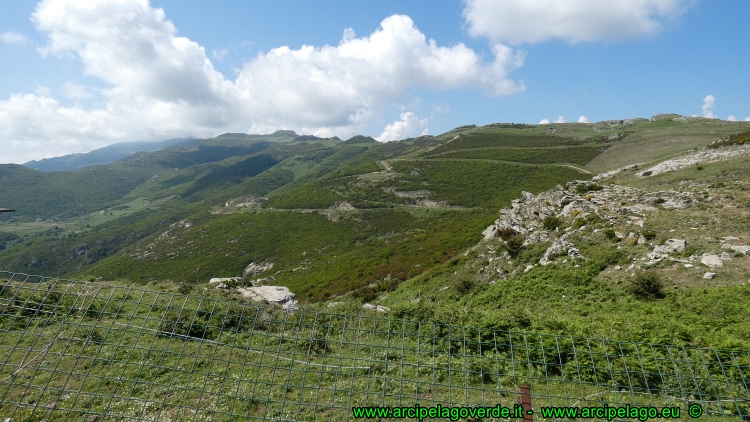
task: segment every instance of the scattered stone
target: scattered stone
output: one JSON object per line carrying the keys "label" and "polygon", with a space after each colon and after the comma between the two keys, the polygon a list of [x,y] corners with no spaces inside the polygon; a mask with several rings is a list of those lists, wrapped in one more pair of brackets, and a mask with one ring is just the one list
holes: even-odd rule
{"label": "scattered stone", "polygon": [[389,308],[381,305],[365,304],[362,307],[365,309],[385,313],[391,310]]}
{"label": "scattered stone", "polygon": [[684,264],[684,267],[687,268],[693,268],[694,266],[694,265],[687,263],[689,264]]}
{"label": "scattered stone", "polygon": [[750,253],[750,246],[742,245],[732,245],[728,243],[724,243],[721,247],[723,248],[721,249],[730,249],[735,252],[737,253],[741,253],[745,255],[749,255],[747,254]]}
{"label": "scattered stone", "polygon": [[344,302],[331,302],[326,306],[330,308],[335,307],[342,304]]}
{"label": "scattered stone", "polygon": [[525,273],[531,270],[532,268],[533,270],[533,265],[526,265],[528,266],[524,269],[524,273]]}
{"label": "scattered stone", "polygon": [[273,262],[270,262],[259,264],[252,262],[246,266],[243,272],[243,277],[252,277],[257,275],[265,271],[272,269],[274,265]]}
{"label": "scattered stone", "polygon": [[614,269],[619,271],[620,269],[621,271],[622,267],[618,265],[614,267]]}
{"label": "scattered stone", "polygon": [[724,263],[719,256],[710,254],[704,254],[701,258],[701,263],[713,269],[719,269],[724,267]]}
{"label": "scattered stone", "polygon": [[289,310],[296,310],[298,302],[295,298],[296,296],[294,293],[290,292],[288,288],[283,286],[257,286],[259,287],[239,288],[238,292],[247,298],[260,302],[264,301],[281,306],[283,308]]}
{"label": "scattered stone", "polygon": [[716,277],[716,273],[710,272],[706,272],[703,277],[703,279],[714,279]]}
{"label": "scattered stone", "polygon": [[243,278],[241,277],[230,277],[228,278],[212,278],[209,280],[209,284],[221,283],[230,282],[243,282]]}
{"label": "scattered stone", "polygon": [[654,252],[657,253],[667,254],[671,252],[683,252],[685,249],[687,244],[685,240],[679,239],[669,239],[662,245],[657,246],[654,248]]}
{"label": "scattered stone", "polygon": [[723,260],[731,260],[732,258],[730,254],[726,252],[722,252],[720,255],[720,259]]}

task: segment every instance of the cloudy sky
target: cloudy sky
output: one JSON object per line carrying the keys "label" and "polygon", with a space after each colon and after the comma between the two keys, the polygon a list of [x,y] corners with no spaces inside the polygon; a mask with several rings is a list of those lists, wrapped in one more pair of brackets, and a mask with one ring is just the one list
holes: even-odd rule
{"label": "cloudy sky", "polygon": [[649,116],[666,112],[741,120],[750,119],[750,24],[750,3],[746,0],[461,0],[440,1],[384,0],[374,2],[316,1],[76,0],[17,1],[4,3],[0,28],[0,163],[15,163],[95,149],[115,142],[165,139],[184,136],[209,137],[226,132],[269,133],[278,129],[292,129],[299,133],[346,138],[362,133],[384,141],[444,132],[460,125],[517,122],[595,121]]}

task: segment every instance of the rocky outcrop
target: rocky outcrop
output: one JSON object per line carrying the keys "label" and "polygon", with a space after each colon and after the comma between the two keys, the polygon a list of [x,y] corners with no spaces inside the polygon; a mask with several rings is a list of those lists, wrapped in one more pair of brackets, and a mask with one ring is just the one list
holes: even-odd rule
{"label": "rocky outcrop", "polygon": [[297,302],[295,293],[290,292],[288,288],[283,286],[257,286],[259,287],[239,288],[236,290],[245,297],[260,302],[266,302],[280,306],[285,309],[289,310],[293,310],[297,309],[298,302]]}
{"label": "rocky outcrop", "polygon": [[572,258],[584,258],[579,249],[565,239],[569,233],[559,239],[553,242],[545,252],[543,256],[540,260],[540,265],[548,265],[555,258],[562,255],[566,255]]}
{"label": "rocky outcrop", "polygon": [[257,263],[252,262],[246,266],[243,272],[243,277],[253,277],[265,271],[272,269],[274,265],[273,262]]}

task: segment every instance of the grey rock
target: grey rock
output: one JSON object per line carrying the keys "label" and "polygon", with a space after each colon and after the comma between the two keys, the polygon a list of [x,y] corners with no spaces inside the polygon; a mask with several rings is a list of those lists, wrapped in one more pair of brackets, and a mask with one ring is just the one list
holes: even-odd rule
{"label": "grey rock", "polygon": [[243,274],[244,277],[252,277],[257,275],[265,271],[272,269],[274,265],[272,262],[268,262],[259,264],[252,262],[245,267]]}
{"label": "grey rock", "polygon": [[230,277],[228,278],[212,278],[209,280],[209,284],[221,283],[230,282],[242,282],[244,278],[240,277]]}
{"label": "grey rock", "polygon": [[703,277],[705,279],[714,279],[716,277],[716,273],[710,272],[706,272]]}
{"label": "grey rock", "polygon": [[740,253],[747,255],[750,253],[750,246],[742,245],[732,245],[728,243],[726,243],[722,245],[722,249],[730,249],[735,252]]}
{"label": "grey rock", "polygon": [[732,258],[730,254],[726,252],[722,252],[720,255],[720,259],[725,260],[731,260]]}
{"label": "grey rock", "polygon": [[654,252],[659,253],[667,254],[671,252],[682,252],[685,250],[687,243],[685,240],[679,239],[669,239],[662,245],[657,246],[654,248]]}
{"label": "grey rock", "polygon": [[278,305],[285,309],[292,310],[297,309],[297,300],[295,299],[296,295],[294,293],[290,292],[288,288],[283,286],[257,286],[259,287],[239,288],[238,292],[247,298],[260,302],[264,301]]}
{"label": "grey rock", "polygon": [[719,256],[710,254],[704,254],[701,258],[701,263],[713,269],[719,269],[724,267],[724,263]]}
{"label": "grey rock", "polygon": [[495,237],[497,237],[498,233],[498,227],[494,225],[490,225],[481,233],[485,236],[484,237],[485,240],[489,240]]}

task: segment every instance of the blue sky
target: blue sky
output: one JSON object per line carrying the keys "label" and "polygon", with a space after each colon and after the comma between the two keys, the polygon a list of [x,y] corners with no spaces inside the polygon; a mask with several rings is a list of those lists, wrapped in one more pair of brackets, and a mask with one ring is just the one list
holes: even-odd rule
{"label": "blue sky", "polygon": [[45,0],[41,2],[23,0],[5,3],[0,25],[0,162],[17,162],[92,150],[115,142],[164,139],[183,136],[209,137],[228,131],[267,133],[278,129],[345,138],[359,132],[385,141],[428,133],[437,134],[461,125],[505,122],[578,121],[583,115],[589,122],[673,113],[743,120],[750,117],[750,24],[750,2],[743,0],[492,0],[351,2],[347,1],[301,1]]}

